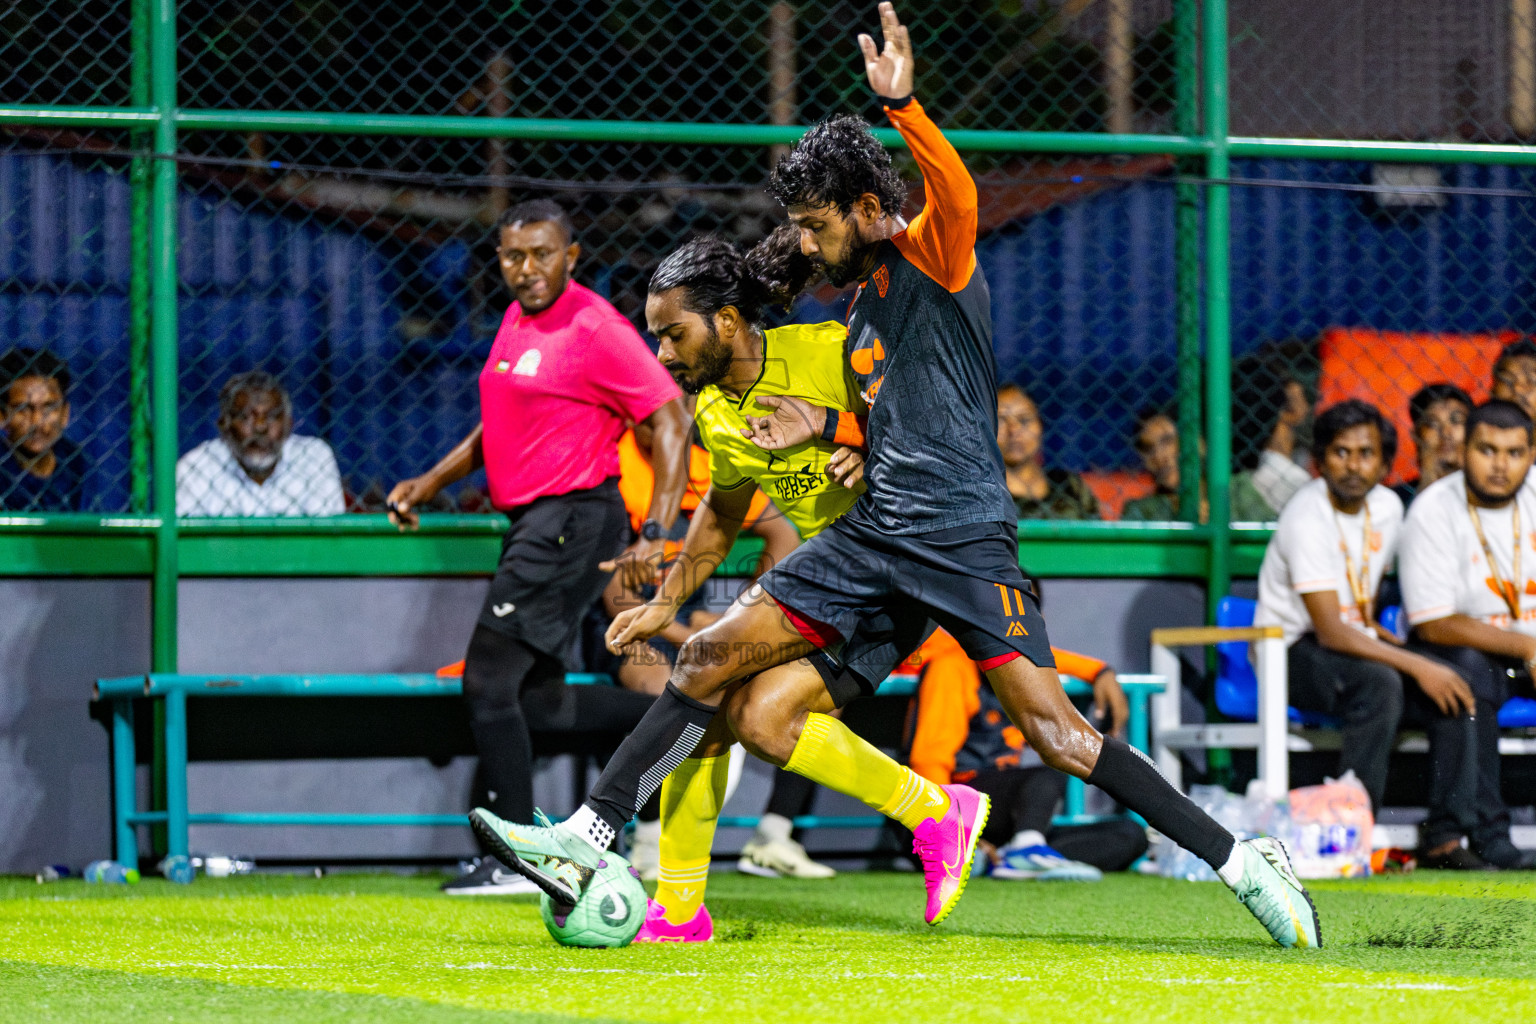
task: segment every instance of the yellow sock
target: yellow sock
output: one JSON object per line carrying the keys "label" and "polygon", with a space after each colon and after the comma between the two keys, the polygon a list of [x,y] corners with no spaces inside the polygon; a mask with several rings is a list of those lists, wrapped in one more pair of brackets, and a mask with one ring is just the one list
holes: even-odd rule
{"label": "yellow sock", "polygon": [[941,818],[949,809],[949,798],[940,787],[899,764],[853,733],[839,720],[823,714],[809,713],[796,746],[786,768],[830,788],[854,797],[910,829],[931,818]]}
{"label": "yellow sock", "polygon": [[715,757],[685,759],[664,781],[661,790],[661,836],[659,846],[659,878],[655,899],[662,905],[668,923],[679,925],[690,921],[703,903],[714,832],[726,789],[729,761],[729,754]]}

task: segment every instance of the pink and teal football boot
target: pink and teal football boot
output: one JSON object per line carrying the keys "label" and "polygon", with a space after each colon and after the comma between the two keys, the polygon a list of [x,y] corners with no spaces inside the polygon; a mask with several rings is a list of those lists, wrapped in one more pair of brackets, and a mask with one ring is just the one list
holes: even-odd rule
{"label": "pink and teal football boot", "polygon": [[689,921],[680,925],[671,924],[666,919],[663,907],[656,900],[649,900],[645,921],[635,938],[634,942],[663,942],[686,943],[711,941],[713,934],[713,923],[707,908],[702,905]]}
{"label": "pink and teal football boot", "polygon": [[950,806],[943,818],[924,821],[914,832],[913,851],[922,862],[927,893],[925,919],[929,925],[937,925],[948,916],[963,894],[969,879],[977,844],[990,812],[990,797],[964,785],[951,785],[942,787],[950,798]]}

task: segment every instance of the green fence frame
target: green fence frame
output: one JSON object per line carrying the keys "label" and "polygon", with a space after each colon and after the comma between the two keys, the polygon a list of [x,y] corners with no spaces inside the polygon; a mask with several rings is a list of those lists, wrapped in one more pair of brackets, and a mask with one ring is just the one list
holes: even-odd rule
{"label": "green fence frame", "polygon": [[[770,146],[794,142],[803,127],[187,109],[177,108],[176,0],[132,0],[132,61],[129,107],[0,106],[0,124],[129,130],[144,155],[130,167],[132,230],[130,372],[133,407],[133,512],[126,515],[0,515],[0,576],[82,575],[148,577],[153,595],[152,672],[177,671],[177,583],[182,576],[397,576],[489,573],[496,559],[499,517],[427,516],[420,533],[401,537],[379,516],[350,516],[332,520],[179,520],[174,516],[177,416],[176,150],[179,132],[206,129]],[[1180,186],[1175,242],[1179,266],[1179,397],[1186,458],[1184,509],[1197,509],[1196,436],[1203,389],[1211,525],[1027,522],[1020,526],[1021,558],[1042,576],[1167,577],[1203,580],[1212,606],[1235,576],[1255,574],[1269,531],[1226,525],[1230,450],[1229,161],[1235,157],[1536,165],[1536,147],[1527,146],[1232,137],[1228,129],[1227,0],[1175,0],[1177,132],[1170,135],[965,130],[949,133],[958,149],[1071,154],[1168,154],[1212,184]],[[901,145],[894,132],[881,132],[887,145]]]}

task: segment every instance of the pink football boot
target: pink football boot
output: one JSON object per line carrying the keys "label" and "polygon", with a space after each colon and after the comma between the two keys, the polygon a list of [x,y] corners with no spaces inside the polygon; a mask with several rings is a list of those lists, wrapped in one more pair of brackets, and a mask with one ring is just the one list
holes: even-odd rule
{"label": "pink football boot", "polygon": [[920,824],[914,833],[913,851],[923,864],[927,897],[925,920],[935,926],[946,918],[962,896],[968,882],[978,840],[988,818],[990,807],[990,797],[964,785],[942,786],[950,798],[950,807],[942,819],[929,819]]}
{"label": "pink football boot", "polygon": [[713,924],[707,908],[701,905],[691,920],[679,926],[667,922],[662,904],[649,899],[645,921],[635,938],[635,942],[704,942],[712,940]]}

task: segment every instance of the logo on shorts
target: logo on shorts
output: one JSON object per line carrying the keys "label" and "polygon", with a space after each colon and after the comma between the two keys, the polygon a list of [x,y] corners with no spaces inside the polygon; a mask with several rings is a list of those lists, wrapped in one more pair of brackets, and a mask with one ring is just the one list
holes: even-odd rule
{"label": "logo on shorts", "polygon": [[[1018,589],[1008,587],[1003,584],[993,584],[998,588],[1005,617],[1012,619],[1025,617],[1027,613],[1027,606],[1025,597]],[[1010,637],[1029,636],[1028,632],[1020,622],[1010,621],[1004,635]]]}
{"label": "logo on shorts", "polygon": [[494,615],[499,618],[503,618],[515,611],[515,606],[511,601],[497,605],[493,605],[491,609]]}

